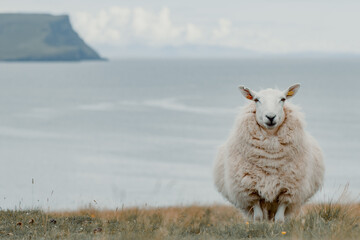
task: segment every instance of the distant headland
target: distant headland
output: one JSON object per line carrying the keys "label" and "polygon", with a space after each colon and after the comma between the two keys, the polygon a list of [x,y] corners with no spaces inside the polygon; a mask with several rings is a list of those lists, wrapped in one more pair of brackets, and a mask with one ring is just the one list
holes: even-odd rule
{"label": "distant headland", "polygon": [[94,60],[104,60],[98,53],[85,43],[73,29],[68,16],[64,15],[56,16],[48,14],[0,14],[0,61],[71,61]]}

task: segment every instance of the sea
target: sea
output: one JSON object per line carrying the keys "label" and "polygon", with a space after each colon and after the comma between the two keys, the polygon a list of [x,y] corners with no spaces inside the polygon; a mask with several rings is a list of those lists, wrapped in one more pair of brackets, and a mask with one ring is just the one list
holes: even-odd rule
{"label": "sea", "polygon": [[115,209],[137,206],[142,207],[183,206],[191,204],[228,204],[214,188],[212,176],[212,165],[219,145],[227,139],[239,109],[247,102],[238,89],[238,85],[244,85],[256,91],[267,88],[285,89],[295,83],[301,83],[301,88],[291,101],[301,107],[306,117],[307,129],[318,141],[324,152],[326,171],[324,188],[310,201],[316,202],[337,201],[345,196],[347,201],[358,201],[360,192],[360,59],[354,58],[311,59],[301,58],[260,58],[256,59],[125,59],[96,62],[0,62],[0,209],[14,209],[75,210],[81,208]]}

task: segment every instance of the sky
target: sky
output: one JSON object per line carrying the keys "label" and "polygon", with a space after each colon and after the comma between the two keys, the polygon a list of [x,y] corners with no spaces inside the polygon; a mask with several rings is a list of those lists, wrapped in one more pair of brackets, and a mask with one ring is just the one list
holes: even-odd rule
{"label": "sky", "polygon": [[149,49],[186,49],[190,46],[200,48],[204,51],[212,51],[212,49],[226,49],[240,54],[248,51],[269,54],[286,54],[315,52],[326,53],[349,53],[356,54],[360,53],[360,34],[358,30],[360,1],[341,0],[304,0],[300,1],[292,0],[229,0],[225,1],[185,0],[180,1],[168,0],[154,0],[150,1],[128,0],[121,1],[109,0],[96,1],[84,0],[1,0],[0,12],[33,12],[57,14],[69,14],[74,28],[84,40],[100,52],[108,55],[117,56],[130,51],[149,51]]}

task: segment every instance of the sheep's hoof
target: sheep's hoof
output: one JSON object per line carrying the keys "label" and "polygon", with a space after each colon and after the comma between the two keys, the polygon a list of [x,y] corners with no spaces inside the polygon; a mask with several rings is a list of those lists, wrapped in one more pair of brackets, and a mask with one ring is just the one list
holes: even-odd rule
{"label": "sheep's hoof", "polygon": [[283,215],[281,216],[275,215],[275,222],[279,223],[283,223],[285,221],[285,217]]}

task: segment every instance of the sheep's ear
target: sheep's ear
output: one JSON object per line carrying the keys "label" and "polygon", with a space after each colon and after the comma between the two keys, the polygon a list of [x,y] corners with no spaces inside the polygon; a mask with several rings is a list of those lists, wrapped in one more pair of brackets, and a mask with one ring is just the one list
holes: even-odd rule
{"label": "sheep's ear", "polygon": [[285,92],[285,95],[287,99],[288,99],[292,97],[296,94],[300,87],[300,84],[296,84],[294,85],[293,85],[283,92]]}
{"label": "sheep's ear", "polygon": [[254,92],[249,89],[244,87],[245,86],[239,86],[239,88],[243,96],[250,100],[254,100],[255,95]]}

